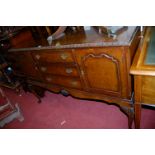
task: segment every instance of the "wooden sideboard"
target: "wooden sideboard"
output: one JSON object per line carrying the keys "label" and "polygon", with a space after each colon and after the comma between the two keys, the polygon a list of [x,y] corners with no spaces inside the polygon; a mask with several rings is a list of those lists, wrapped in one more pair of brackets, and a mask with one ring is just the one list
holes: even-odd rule
{"label": "wooden sideboard", "polygon": [[26,46],[28,47],[20,48],[12,47],[8,53],[7,60],[11,63],[15,73],[23,81],[23,87],[30,90],[38,96],[43,96],[43,90],[49,90],[56,93],[61,93],[64,95],[71,95],[74,97],[82,99],[88,99],[104,101],[109,103],[118,105],[127,115],[129,119],[129,128],[131,128],[132,121],[134,117],[133,106],[132,94],[133,90],[132,85],[132,81],[131,77],[129,73],[131,64],[140,39],[139,37],[140,33],[138,27],[129,27],[122,32],[114,39],[108,37],[97,32],[92,26],[91,29],[86,31],[83,29],[78,32],[70,33],[66,34],[58,40],[54,40],[51,46],[48,46],[48,43],[40,45],[36,43],[33,45],[38,47],[32,47],[32,40],[29,48],[27,39]]}
{"label": "wooden sideboard", "polygon": [[143,38],[141,38],[139,46],[134,59],[133,63],[131,67],[130,73],[134,75],[134,87],[135,99],[134,103],[135,115],[135,126],[136,128],[140,128],[141,116],[141,107],[142,105],[155,106],[155,62],[155,51],[154,53],[155,47],[155,28],[153,27],[148,27],[145,34]]}

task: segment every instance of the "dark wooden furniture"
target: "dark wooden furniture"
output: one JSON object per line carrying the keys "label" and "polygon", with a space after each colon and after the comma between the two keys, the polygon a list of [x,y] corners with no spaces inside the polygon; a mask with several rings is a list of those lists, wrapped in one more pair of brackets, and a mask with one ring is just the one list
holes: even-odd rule
{"label": "dark wooden furniture", "polygon": [[[28,45],[28,39],[25,43],[27,47],[22,48],[14,47],[8,51],[8,61],[11,62],[16,75],[22,79],[26,85],[25,87],[34,88],[33,91],[38,96],[37,90],[39,89],[39,91],[43,88],[57,93],[61,93],[65,95],[71,95],[78,98],[105,101],[109,103],[113,103],[121,107],[122,110],[128,115],[129,119],[129,125],[130,129],[133,118],[132,81],[129,72],[132,60],[139,42],[139,29],[135,27],[129,27],[127,28],[115,38],[110,38],[102,34],[98,33],[94,27],[87,30],[83,29],[77,29],[76,31],[70,32],[67,31],[63,36],[56,40],[53,40],[51,46],[48,46],[48,43],[46,39],[42,38],[45,41],[35,40],[35,47],[31,47],[32,39],[30,39],[30,45]],[[43,91],[40,95],[43,96]]]}
{"label": "dark wooden furniture", "polygon": [[6,55],[5,54],[9,48],[8,44],[2,41],[0,41],[0,86],[5,87],[12,89],[14,89],[18,91],[18,89],[20,85],[20,83],[16,79],[11,68],[7,62],[5,58],[8,56]]}
{"label": "dark wooden furniture", "polygon": [[135,124],[136,128],[140,128],[141,112],[141,106],[144,105],[154,106],[155,104],[155,28],[151,27],[148,27],[144,36],[141,40],[137,51],[131,68],[130,73],[134,75],[134,85],[135,99],[134,103],[135,111]]}

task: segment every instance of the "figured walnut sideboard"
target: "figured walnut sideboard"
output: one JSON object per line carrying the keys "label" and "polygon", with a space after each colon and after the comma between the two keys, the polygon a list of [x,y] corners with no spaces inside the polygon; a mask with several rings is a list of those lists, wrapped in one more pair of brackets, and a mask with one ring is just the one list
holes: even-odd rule
{"label": "figured walnut sideboard", "polygon": [[86,99],[90,99],[104,101],[118,105],[128,115],[129,121],[129,127],[131,128],[132,121],[134,116],[133,110],[132,91],[132,80],[129,72],[133,57],[137,48],[139,41],[139,29],[135,27],[129,27],[115,40],[105,41],[104,37],[102,37],[96,34],[92,34],[92,32],[84,37],[80,41],[80,35],[77,35],[77,38],[70,37],[70,41],[66,38],[59,40],[59,46],[56,42],[55,45],[50,46],[19,48],[13,48],[9,50],[8,55],[8,61],[12,63],[15,74],[23,80],[24,80],[23,87],[27,87],[33,91],[37,96],[41,96],[43,94],[41,92],[42,88],[52,91],[56,93],[61,93],[65,95],[71,95],[77,98]]}

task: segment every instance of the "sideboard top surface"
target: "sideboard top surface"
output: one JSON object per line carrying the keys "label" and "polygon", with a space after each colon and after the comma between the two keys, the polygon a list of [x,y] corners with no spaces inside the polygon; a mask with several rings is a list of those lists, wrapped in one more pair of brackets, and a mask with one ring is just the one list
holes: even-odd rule
{"label": "sideboard top surface", "polygon": [[131,43],[138,29],[136,26],[128,26],[120,33],[118,34],[116,38],[110,38],[108,37],[104,34],[99,33],[95,28],[96,27],[90,27],[90,29],[86,30],[85,29],[74,32],[69,33],[65,33],[62,37],[56,40],[53,40],[51,45],[49,46],[47,39],[48,38],[44,38],[44,41],[40,40],[39,40],[32,45],[33,44],[30,44],[26,43],[25,46],[19,48],[13,47],[8,51],[19,51],[32,50],[51,49],[55,49],[74,48],[78,48],[95,47],[99,47],[118,46],[130,46]]}

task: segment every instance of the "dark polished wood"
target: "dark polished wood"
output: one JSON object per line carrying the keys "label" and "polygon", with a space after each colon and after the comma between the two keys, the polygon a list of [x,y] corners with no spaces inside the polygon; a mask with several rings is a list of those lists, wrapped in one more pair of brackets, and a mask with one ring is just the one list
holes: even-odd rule
{"label": "dark polished wood", "polygon": [[118,105],[125,112],[129,119],[129,127],[131,128],[134,113],[133,112],[132,90],[131,77],[129,74],[129,70],[131,65],[132,60],[139,42],[139,29],[135,27],[129,27],[124,31],[118,35],[115,39],[110,38],[98,33],[93,26],[90,30],[78,29],[74,32],[65,33],[63,37],[53,41],[51,46],[49,46],[42,44],[42,47],[35,47],[36,43],[35,42],[34,47],[20,48],[13,48],[9,50],[8,55],[9,61],[12,62],[15,72],[17,76],[26,78],[26,83],[33,86],[46,89],[52,91],[56,93],[68,94],[73,96],[77,98],[86,99],[99,100]]}

